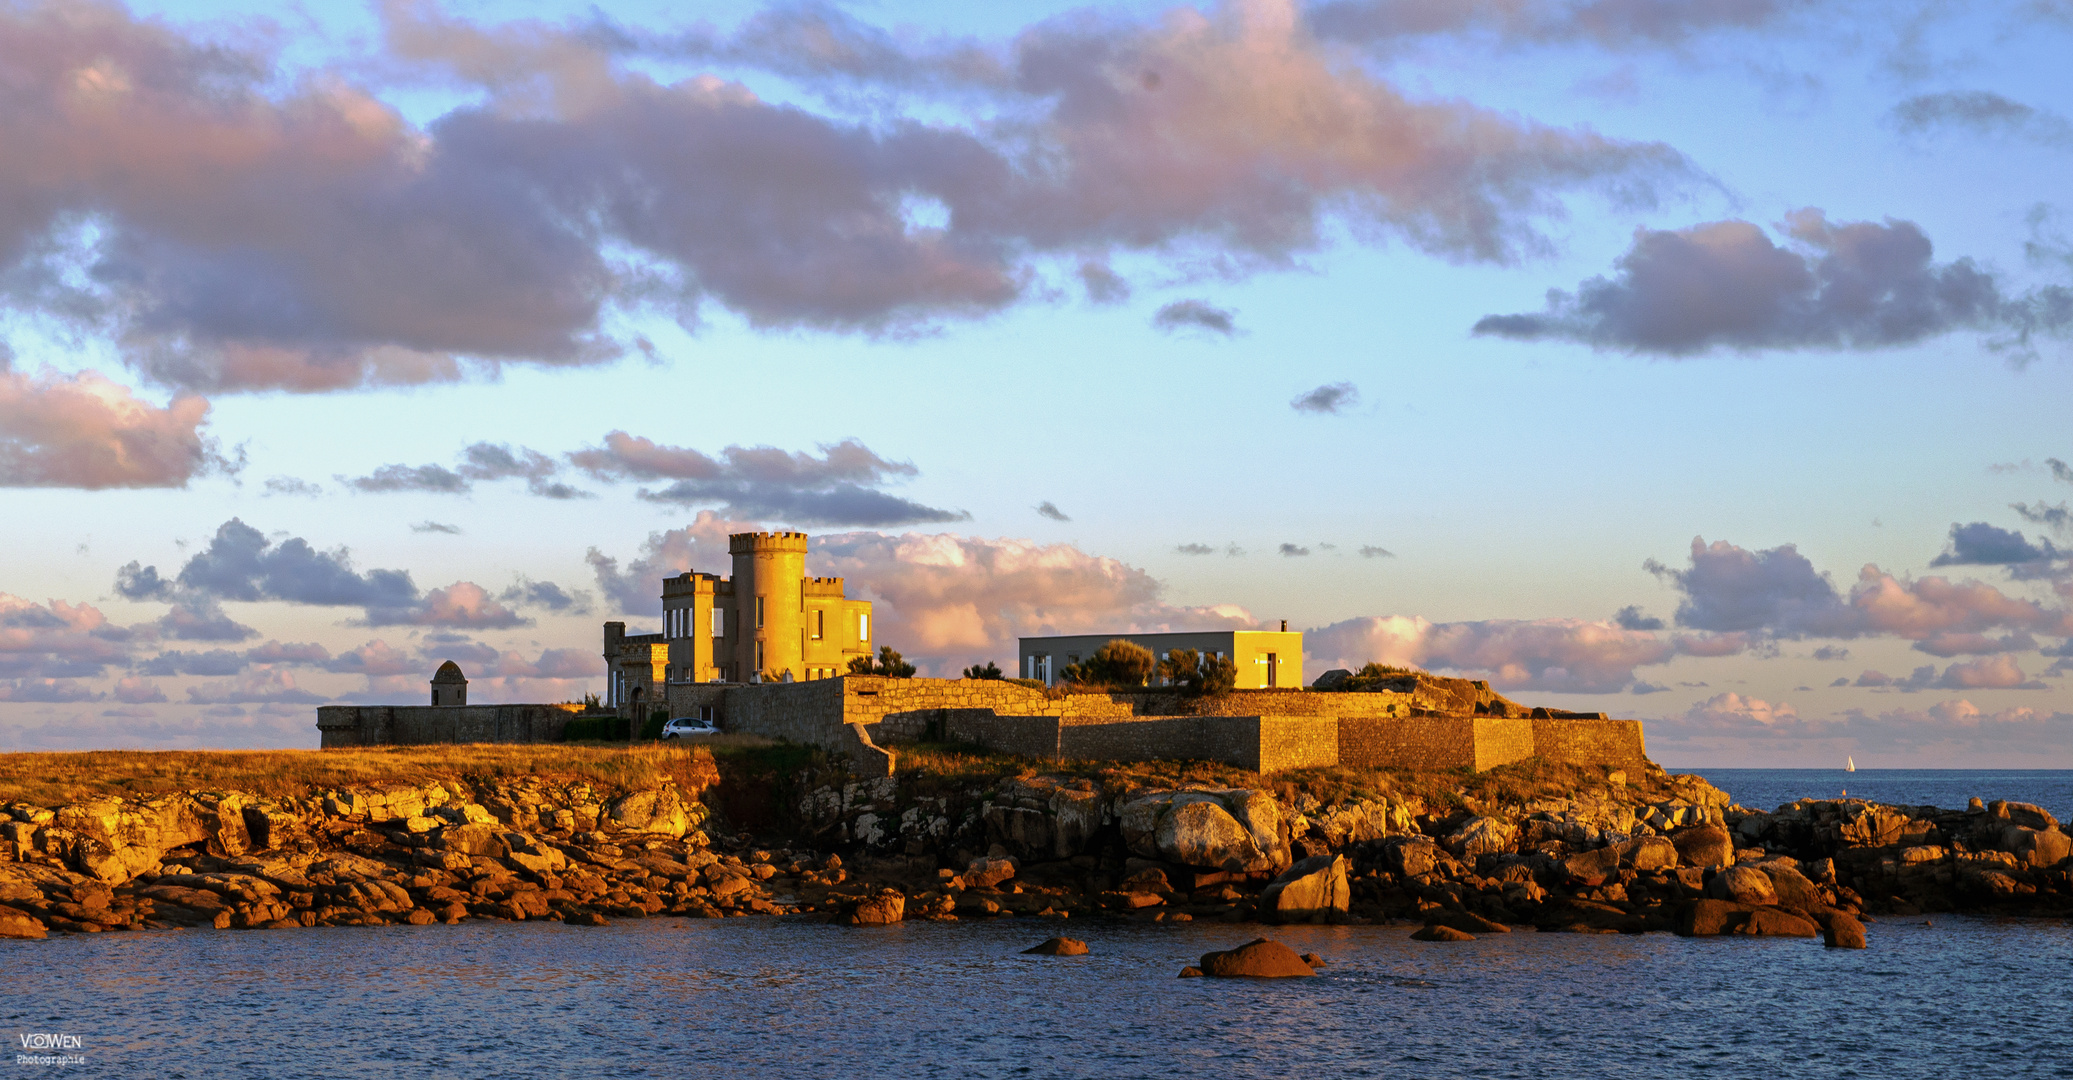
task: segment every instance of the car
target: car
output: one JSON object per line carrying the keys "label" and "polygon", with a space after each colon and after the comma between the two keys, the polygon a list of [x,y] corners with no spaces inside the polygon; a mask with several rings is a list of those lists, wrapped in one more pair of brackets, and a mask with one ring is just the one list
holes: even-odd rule
{"label": "car", "polygon": [[686,736],[703,736],[718,735],[720,731],[714,721],[689,717],[681,717],[668,720],[662,730],[661,739],[674,739]]}

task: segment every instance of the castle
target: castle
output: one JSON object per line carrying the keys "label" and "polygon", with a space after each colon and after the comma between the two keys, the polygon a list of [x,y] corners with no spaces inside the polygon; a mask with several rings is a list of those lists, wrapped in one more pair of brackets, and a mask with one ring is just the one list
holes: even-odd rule
{"label": "castle", "polygon": [[872,656],[871,602],[845,598],[843,578],[808,577],[804,571],[808,540],[804,533],[738,533],[729,537],[732,577],[690,571],[663,580],[663,620],[661,633],[628,635],[622,622],[605,622],[603,648],[608,672],[604,704],[643,718],[645,709],[666,707],[666,688],[672,685],[806,681],[840,677],[854,658]]}
{"label": "castle", "polygon": [[[655,711],[717,720],[725,730],[812,745],[844,754],[865,775],[891,775],[898,743],[953,742],[1044,760],[1214,760],[1263,773],[1332,765],[1479,770],[1530,757],[1617,768],[1646,763],[1640,722],[1520,705],[1497,694],[1484,682],[1405,671],[1358,691],[1337,690],[1347,672],[1330,672],[1313,688],[1302,687],[1302,635],[1283,630],[1023,638],[1019,652],[1024,679],[929,679],[847,674],[849,660],[873,655],[871,604],[845,598],[843,579],[806,576],[807,536],[799,533],[742,533],[730,537],[731,577],[688,572],[663,580],[663,630],[630,636],[621,622],[604,623],[605,707],[638,726]],[[468,706],[466,678],[450,660],[433,676],[431,706],[325,706],[318,710],[323,747],[449,742],[547,742],[560,740],[575,705]],[[1055,687],[1056,662],[1074,663],[1112,637],[1131,638],[1160,655],[1179,647],[1214,653],[1234,662],[1239,684],[1227,693],[1194,697],[1170,686],[1102,690]]]}

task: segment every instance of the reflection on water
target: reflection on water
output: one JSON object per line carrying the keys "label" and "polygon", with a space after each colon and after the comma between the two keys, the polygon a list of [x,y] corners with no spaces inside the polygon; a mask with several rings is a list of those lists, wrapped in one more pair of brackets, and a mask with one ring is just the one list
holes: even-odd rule
{"label": "reflection on water", "polygon": [[1409,942],[1409,927],[1282,927],[1273,936],[1332,961],[1321,978],[1248,983],[1173,977],[1202,952],[1248,940],[1252,927],[1074,924],[1094,949],[1086,958],[1030,958],[1017,952],[1060,928],[1032,920],[857,930],[755,919],[632,922],[599,929],[494,923],[414,928],[107,934],[12,946],[0,1028],[82,1035],[88,1065],[67,1075],[139,1076],[864,1076],[1592,1077],[2069,1075],[2064,1032],[2073,929],[2055,922],[2006,923],[1939,917],[1934,924],[1879,922],[1871,951],[1844,953],[1799,940],[1691,940],[1665,936],[1498,935],[1459,945]]}

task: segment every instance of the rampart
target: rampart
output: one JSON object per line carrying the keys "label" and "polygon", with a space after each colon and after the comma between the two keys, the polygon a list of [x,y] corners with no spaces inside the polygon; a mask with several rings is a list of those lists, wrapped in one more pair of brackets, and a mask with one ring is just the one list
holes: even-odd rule
{"label": "rampart", "polygon": [[574,714],[565,706],[538,704],[435,706],[319,706],[317,723],[321,748],[456,743],[529,743],[561,741],[566,724]]}

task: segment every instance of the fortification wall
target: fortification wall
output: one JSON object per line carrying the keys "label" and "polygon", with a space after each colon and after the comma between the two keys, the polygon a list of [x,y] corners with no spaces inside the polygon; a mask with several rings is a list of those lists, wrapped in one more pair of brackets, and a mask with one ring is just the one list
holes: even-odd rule
{"label": "fortification wall", "polygon": [[418,745],[454,743],[532,743],[561,741],[566,724],[574,714],[562,706],[537,704],[455,706],[319,706],[317,723],[321,748],[391,745]]}
{"label": "fortification wall", "polygon": [[947,741],[980,745],[997,752],[1014,754],[1040,760],[1060,760],[1062,723],[1056,716],[998,716],[986,710],[954,710],[947,718],[945,736]]}
{"label": "fortification wall", "polygon": [[1641,722],[1630,720],[1589,719],[1531,719],[1535,753],[1552,760],[1589,765],[1605,765],[1624,768],[1639,767],[1646,763],[1645,738]]}

